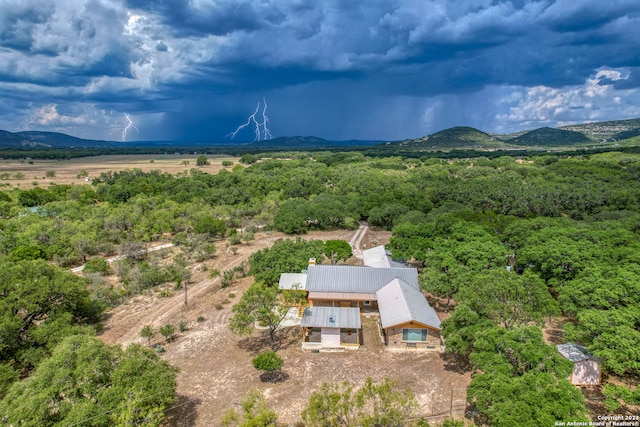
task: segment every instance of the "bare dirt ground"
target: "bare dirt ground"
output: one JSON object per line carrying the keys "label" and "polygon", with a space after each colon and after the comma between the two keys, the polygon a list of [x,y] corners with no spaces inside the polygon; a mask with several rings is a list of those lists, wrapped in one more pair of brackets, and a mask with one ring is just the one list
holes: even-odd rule
{"label": "bare dirt ground", "polygon": [[[45,160],[35,159],[31,160],[32,164],[24,160],[0,160],[0,182],[11,186],[25,189],[32,188],[35,181],[40,187],[46,187],[52,183],[61,184],[86,184],[85,178],[76,176],[84,169],[88,174],[89,180],[98,176],[103,172],[138,168],[144,171],[158,170],[173,174],[187,172],[192,168],[196,168],[196,160],[199,155],[171,155],[149,154],[147,155],[109,155],[78,158],[66,160]],[[222,155],[206,155],[211,164],[197,169],[213,174],[224,168],[220,163],[224,160],[230,160],[237,164],[238,158]],[[53,172],[54,176],[47,177],[47,172]],[[22,174],[22,178],[16,178],[16,174]]]}
{"label": "bare dirt ground", "polygon": [[[189,329],[177,335],[173,342],[165,343],[163,338],[154,338],[152,345],[161,343],[166,350],[162,357],[180,369],[177,390],[181,400],[168,412],[168,424],[174,426],[216,426],[230,408],[238,409],[243,396],[252,388],[260,390],[265,394],[269,406],[276,411],[282,423],[292,425],[301,420],[300,415],[313,391],[323,383],[349,381],[356,385],[362,384],[368,376],[378,381],[386,377],[394,378],[402,388],[409,388],[415,393],[423,415],[450,414],[452,398],[459,403],[470,380],[470,374],[462,371],[459,362],[437,353],[411,351],[405,352],[389,352],[378,340],[375,319],[364,319],[364,346],[360,350],[341,353],[319,353],[301,352],[300,328],[292,327],[279,330],[279,355],[286,361],[283,370],[289,378],[276,384],[260,382],[258,371],[251,366],[252,357],[269,346],[267,336],[259,330],[250,337],[239,337],[230,333],[228,326],[231,308],[253,281],[251,277],[236,280],[232,286],[222,289],[219,277],[211,280],[208,276],[210,269],[228,270],[247,261],[249,255],[287,236],[280,233],[256,233],[255,241],[239,246],[236,255],[227,250],[224,242],[220,242],[216,257],[204,263],[209,271],[202,271],[202,265],[197,267],[188,289],[189,305],[184,309],[182,291],[177,289],[172,297],[162,298],[156,292],[136,297],[107,313],[101,338],[111,344],[148,343],[138,335],[141,328],[148,324],[157,328],[168,323],[176,324],[181,318],[188,321]],[[390,232],[367,230],[361,241],[362,248],[388,243]],[[354,231],[310,232],[304,239],[352,239]],[[465,406],[454,405],[454,415],[461,416]]]}

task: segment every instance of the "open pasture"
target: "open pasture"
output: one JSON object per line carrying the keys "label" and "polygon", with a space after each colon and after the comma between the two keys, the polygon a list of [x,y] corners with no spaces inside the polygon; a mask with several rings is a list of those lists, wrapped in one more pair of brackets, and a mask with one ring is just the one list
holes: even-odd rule
{"label": "open pasture", "polygon": [[27,160],[0,160],[0,183],[13,187],[27,189],[36,185],[47,188],[51,183],[60,184],[81,184],[88,181],[104,172],[111,171],[120,171],[128,169],[140,169],[144,171],[158,170],[172,174],[183,173],[188,173],[190,169],[196,168],[209,173],[216,173],[223,168],[222,161],[227,160],[236,163],[239,158],[223,155],[208,155],[209,165],[200,167],[196,166],[197,154],[186,155],[180,154],[165,155],[153,154],[142,154],[138,155],[109,155],[77,158],[65,160],[43,160],[39,159]]}

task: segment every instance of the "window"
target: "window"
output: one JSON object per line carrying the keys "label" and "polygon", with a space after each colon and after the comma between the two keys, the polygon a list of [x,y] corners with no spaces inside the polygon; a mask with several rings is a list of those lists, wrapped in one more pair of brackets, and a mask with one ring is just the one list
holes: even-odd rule
{"label": "window", "polygon": [[370,306],[371,304],[372,303],[368,300],[367,300],[365,301],[364,302],[364,306]]}
{"label": "window", "polygon": [[406,328],[402,330],[403,341],[427,341],[427,329],[414,329]]}

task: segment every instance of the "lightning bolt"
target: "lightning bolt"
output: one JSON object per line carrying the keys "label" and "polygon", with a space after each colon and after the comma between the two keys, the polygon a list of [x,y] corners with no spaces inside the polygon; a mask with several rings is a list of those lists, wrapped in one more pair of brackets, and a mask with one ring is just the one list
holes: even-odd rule
{"label": "lightning bolt", "polygon": [[263,98],[264,107],[262,112],[263,122],[261,123],[263,131],[263,138],[264,140],[271,139],[272,135],[269,130],[267,126],[267,124],[269,121],[268,117],[266,114],[267,107],[267,103],[265,98]]}
{"label": "lightning bolt", "polygon": [[[238,132],[242,129],[248,126],[251,122],[252,120],[256,125],[256,129],[258,129],[258,124],[256,120],[255,121],[255,117],[259,110],[260,104],[259,102],[254,113],[247,118],[247,122],[241,125],[234,131],[228,134],[225,138],[231,136],[231,139],[234,139]],[[259,139],[259,137],[260,133],[256,130],[256,134]]]}
{"label": "lightning bolt", "polygon": [[122,141],[126,140],[128,130],[132,127],[133,127],[139,135],[139,131],[137,127],[135,126],[127,113],[123,113],[125,117],[128,122],[126,127],[125,128],[122,133]]}
{"label": "lightning bolt", "polygon": [[255,130],[254,132],[255,136],[254,141],[266,140],[272,138],[272,135],[267,126],[269,120],[266,114],[267,107],[267,103],[265,98],[263,98],[264,106],[262,112],[262,122],[259,122],[256,120],[256,116],[259,112],[261,103],[259,101],[253,114],[250,115],[245,123],[237,127],[236,130],[226,135],[225,138],[229,137],[232,139],[234,139],[238,132],[242,129],[248,126],[253,122],[255,126]]}

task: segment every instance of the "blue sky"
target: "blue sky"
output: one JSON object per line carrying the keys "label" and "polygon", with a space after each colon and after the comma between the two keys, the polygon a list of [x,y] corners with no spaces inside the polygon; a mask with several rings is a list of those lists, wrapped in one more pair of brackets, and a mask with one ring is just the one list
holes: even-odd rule
{"label": "blue sky", "polygon": [[[127,130],[126,140],[221,140],[246,121],[260,103],[256,120],[263,122],[264,99],[267,103],[268,128],[273,136],[312,135],[329,139],[361,139],[396,140],[423,136],[459,124],[499,133],[575,123],[640,117],[640,0],[543,0],[539,1],[443,0],[369,0],[365,1],[279,0],[242,1],[232,0],[0,0],[0,129],[60,131],[84,138],[122,140],[128,114],[135,125]],[[235,141],[254,140],[255,124],[251,124],[237,133]]]}

